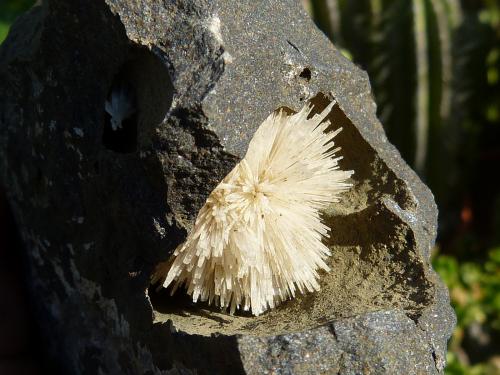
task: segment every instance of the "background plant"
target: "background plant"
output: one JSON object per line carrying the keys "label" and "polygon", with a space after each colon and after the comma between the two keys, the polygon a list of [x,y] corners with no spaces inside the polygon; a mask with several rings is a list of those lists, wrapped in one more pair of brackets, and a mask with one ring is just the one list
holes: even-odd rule
{"label": "background plant", "polygon": [[11,24],[16,17],[21,13],[25,11],[31,7],[34,2],[33,0],[0,0],[0,43],[4,40],[7,35],[9,29]]}

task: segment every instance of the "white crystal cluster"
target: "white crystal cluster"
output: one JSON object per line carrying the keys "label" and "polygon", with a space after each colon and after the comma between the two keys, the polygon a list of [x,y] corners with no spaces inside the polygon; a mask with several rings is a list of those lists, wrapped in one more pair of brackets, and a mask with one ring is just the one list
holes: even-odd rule
{"label": "white crystal cluster", "polygon": [[300,293],[311,292],[320,289],[318,269],[329,270],[325,260],[331,253],[321,240],[329,235],[329,228],[322,223],[320,212],[338,200],[338,195],[351,186],[347,181],[353,172],[340,170],[338,162],[342,157],[336,155],[341,148],[334,148],[333,138],[341,129],[331,132],[325,132],[331,123],[324,121],[335,103],[333,102],[320,113],[310,117],[311,108],[308,104],[291,117],[282,111],[270,115],[259,127],[249,145],[246,155],[213,191],[198,214],[195,224],[186,241],[175,250],[170,266],[160,278],[164,279],[163,287],[167,287],[172,284],[172,292],[185,285],[194,302],[206,300],[232,312],[237,309],[250,310],[255,316]]}
{"label": "white crystal cluster", "polygon": [[122,124],[124,120],[131,116],[136,110],[134,106],[132,98],[129,91],[125,87],[121,86],[114,89],[111,94],[110,99],[105,102],[105,110],[111,117],[110,121],[111,123],[112,130],[115,131],[122,128]]}

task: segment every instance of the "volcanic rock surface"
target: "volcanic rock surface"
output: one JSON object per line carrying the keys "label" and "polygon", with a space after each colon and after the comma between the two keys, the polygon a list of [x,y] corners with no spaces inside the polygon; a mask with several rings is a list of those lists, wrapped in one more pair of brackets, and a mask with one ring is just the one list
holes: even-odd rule
{"label": "volcanic rock surface", "polygon": [[[431,193],[390,144],[378,120],[367,75],[345,58],[314,25],[297,0],[184,0],[168,1],[146,0],[46,0],[18,19],[0,50],[0,174],[28,256],[32,297],[52,356],[66,372],[77,374],[360,374],[429,374],[443,372],[447,340],[455,323],[447,291],[431,267],[429,256],[435,239],[437,210]],[[208,195],[243,156],[256,128],[270,113],[284,107],[296,112],[309,100],[318,112],[334,99],[337,103],[329,117],[335,127],[344,127],[335,140],[342,150],[341,168],[354,170],[352,189],[323,215],[332,231],[328,244],[333,254],[329,261],[332,271],[321,275],[321,291],[297,297],[258,317],[239,312],[233,316],[205,304],[194,304],[181,291],[172,296],[148,286],[155,266],[166,259],[185,238]],[[127,97],[128,113],[117,128],[105,104],[114,95]]]}

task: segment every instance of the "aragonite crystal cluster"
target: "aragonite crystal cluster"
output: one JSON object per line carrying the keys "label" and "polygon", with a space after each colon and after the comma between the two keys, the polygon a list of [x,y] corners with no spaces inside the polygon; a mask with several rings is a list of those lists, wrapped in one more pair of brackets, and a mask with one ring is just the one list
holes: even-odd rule
{"label": "aragonite crystal cluster", "polygon": [[164,279],[163,287],[173,284],[172,293],[184,283],[194,302],[205,301],[230,309],[231,313],[240,308],[257,315],[285,300],[295,296],[297,292],[311,292],[319,290],[318,269],[330,270],[324,259],[330,255],[330,250],[322,241],[328,236],[330,228],[321,221],[320,212],[338,200],[339,194],[351,186],[347,181],[353,172],[340,170],[337,162],[343,158],[337,155],[341,148],[334,146],[333,138],[342,130],[328,131],[330,121],[324,121],[336,102],[332,102],[319,114],[311,115],[311,107],[307,104],[296,114],[288,115],[282,110],[269,116],[259,127],[249,144],[246,155],[212,192],[197,216],[194,227],[184,243],[177,248],[172,261],[159,267],[154,279]]}

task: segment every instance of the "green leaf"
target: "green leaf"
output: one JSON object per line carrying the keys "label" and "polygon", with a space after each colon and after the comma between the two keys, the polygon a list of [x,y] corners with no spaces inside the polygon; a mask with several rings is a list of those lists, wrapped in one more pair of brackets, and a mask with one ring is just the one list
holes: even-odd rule
{"label": "green leaf", "polygon": [[4,41],[7,36],[10,26],[10,24],[5,22],[0,21],[0,44]]}

